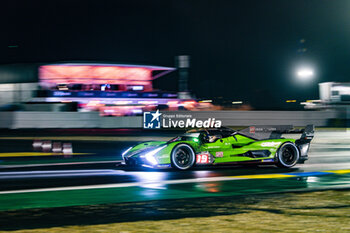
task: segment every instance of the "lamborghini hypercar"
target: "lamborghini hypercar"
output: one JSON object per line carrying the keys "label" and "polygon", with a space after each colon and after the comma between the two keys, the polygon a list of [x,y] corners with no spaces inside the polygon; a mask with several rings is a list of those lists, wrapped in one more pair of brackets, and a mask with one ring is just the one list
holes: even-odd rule
{"label": "lamborghini hypercar", "polygon": [[122,164],[129,166],[142,166],[156,168],[170,167],[181,170],[186,170],[195,166],[204,165],[235,164],[274,164],[279,167],[290,168],[299,163],[304,163],[308,158],[308,153],[311,141],[314,135],[314,126],[308,125],[305,129],[301,131],[302,135],[299,139],[285,138],[281,137],[283,133],[275,134],[269,133],[269,135],[262,139],[255,135],[255,128],[250,128],[251,132],[245,130],[237,131],[228,128],[210,129],[197,129],[189,131],[168,141],[153,141],[143,142],[127,149],[122,155],[123,160]]}

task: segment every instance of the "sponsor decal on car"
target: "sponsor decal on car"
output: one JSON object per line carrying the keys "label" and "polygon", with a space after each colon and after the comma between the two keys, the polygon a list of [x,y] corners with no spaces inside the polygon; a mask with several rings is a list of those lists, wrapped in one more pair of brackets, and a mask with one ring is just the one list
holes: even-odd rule
{"label": "sponsor decal on car", "polygon": [[274,159],[264,159],[266,160],[262,160],[262,162],[274,162]]}
{"label": "sponsor decal on car", "polygon": [[197,154],[196,163],[199,164],[208,164],[209,162],[209,153],[207,152],[202,152],[201,154]]}
{"label": "sponsor decal on car", "polygon": [[216,151],[215,157],[223,157],[223,151],[218,151],[217,153]]}
{"label": "sponsor decal on car", "polygon": [[281,144],[281,142],[265,142],[261,143],[261,146],[266,147],[273,147],[277,146]]}
{"label": "sponsor decal on car", "polygon": [[255,134],[255,128],[256,127],[252,126],[250,127],[249,128],[249,133],[254,134]]}
{"label": "sponsor decal on car", "polygon": [[197,154],[196,155],[196,164],[199,165],[211,164],[213,163],[215,159],[213,155],[208,151],[203,151]]}

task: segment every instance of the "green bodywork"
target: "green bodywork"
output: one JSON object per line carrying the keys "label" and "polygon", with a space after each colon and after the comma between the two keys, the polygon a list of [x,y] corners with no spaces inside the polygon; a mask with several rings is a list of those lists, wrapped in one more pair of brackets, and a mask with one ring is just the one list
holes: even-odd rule
{"label": "green bodywork", "polygon": [[[146,153],[162,146],[167,145],[164,148],[154,155],[159,165],[171,164],[171,152],[176,145],[185,143],[191,146],[194,150],[196,154],[203,152],[208,152],[213,155],[214,159],[213,164],[222,163],[228,163],[250,161],[274,160],[277,151],[281,145],[287,142],[295,143],[295,139],[285,139],[283,138],[279,139],[259,140],[251,138],[241,134],[235,134],[235,135],[219,139],[214,142],[204,142],[195,137],[188,137],[184,140],[171,141],[167,142],[163,141],[157,141],[145,142],[137,145],[130,149],[124,156],[128,156],[139,157]],[[265,157],[254,158],[254,157],[245,156],[245,153],[252,151],[261,151],[263,150],[267,150],[271,153]]]}

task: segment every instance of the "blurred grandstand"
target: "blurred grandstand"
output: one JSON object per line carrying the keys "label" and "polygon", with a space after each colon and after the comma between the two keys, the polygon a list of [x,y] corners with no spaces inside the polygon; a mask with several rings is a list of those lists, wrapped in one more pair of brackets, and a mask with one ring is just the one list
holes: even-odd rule
{"label": "blurred grandstand", "polygon": [[170,67],[141,65],[87,62],[62,62],[50,64],[18,64],[4,65],[0,67],[0,103],[2,110],[54,111],[99,111],[102,116],[113,116],[140,115],[144,111],[148,111],[156,109],[167,110],[193,110],[208,109],[212,108],[212,104],[199,102],[190,97],[184,98],[179,98],[178,93],[166,91],[157,90],[153,88],[153,80],[154,80],[176,70],[176,68]]}

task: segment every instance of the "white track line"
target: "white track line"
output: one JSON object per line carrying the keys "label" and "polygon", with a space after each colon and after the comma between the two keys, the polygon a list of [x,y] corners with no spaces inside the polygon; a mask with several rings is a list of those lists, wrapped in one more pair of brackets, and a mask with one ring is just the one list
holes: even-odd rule
{"label": "white track line", "polygon": [[318,171],[320,168],[325,169],[323,168],[328,168],[330,170],[338,170],[346,168],[346,169],[350,169],[350,163],[339,163],[341,162],[335,163],[312,163],[311,159],[309,163],[307,162],[304,164],[297,165],[297,166],[299,169],[308,168],[318,168]]}
{"label": "white track line", "polygon": [[32,164],[14,165],[5,165],[1,166],[0,164],[0,168],[13,168],[30,167],[38,167],[53,166],[70,165],[78,165],[91,164],[95,164],[112,163],[119,163],[123,161],[121,160],[115,160],[111,161],[98,161],[80,162],[60,163],[56,163],[38,164]]}
{"label": "white track line", "polygon": [[204,182],[223,181],[238,180],[249,179],[249,178],[227,177],[210,177],[209,178],[205,178],[183,179],[173,180],[150,182],[140,182],[124,183],[114,184],[92,185],[79,186],[63,187],[48,188],[34,189],[17,190],[5,191],[0,191],[0,194],[9,194],[22,193],[39,192],[62,191],[76,190],[95,189],[114,188],[133,187],[149,185],[163,185],[174,184],[195,183]]}
{"label": "white track line", "polygon": [[92,172],[90,173],[101,172],[113,172],[113,173],[117,170],[109,169],[86,169],[82,170],[58,170],[40,171],[22,171],[4,172],[0,172],[0,177],[4,175],[14,175],[33,174],[46,174],[59,173],[63,174],[78,173],[87,173]]}

